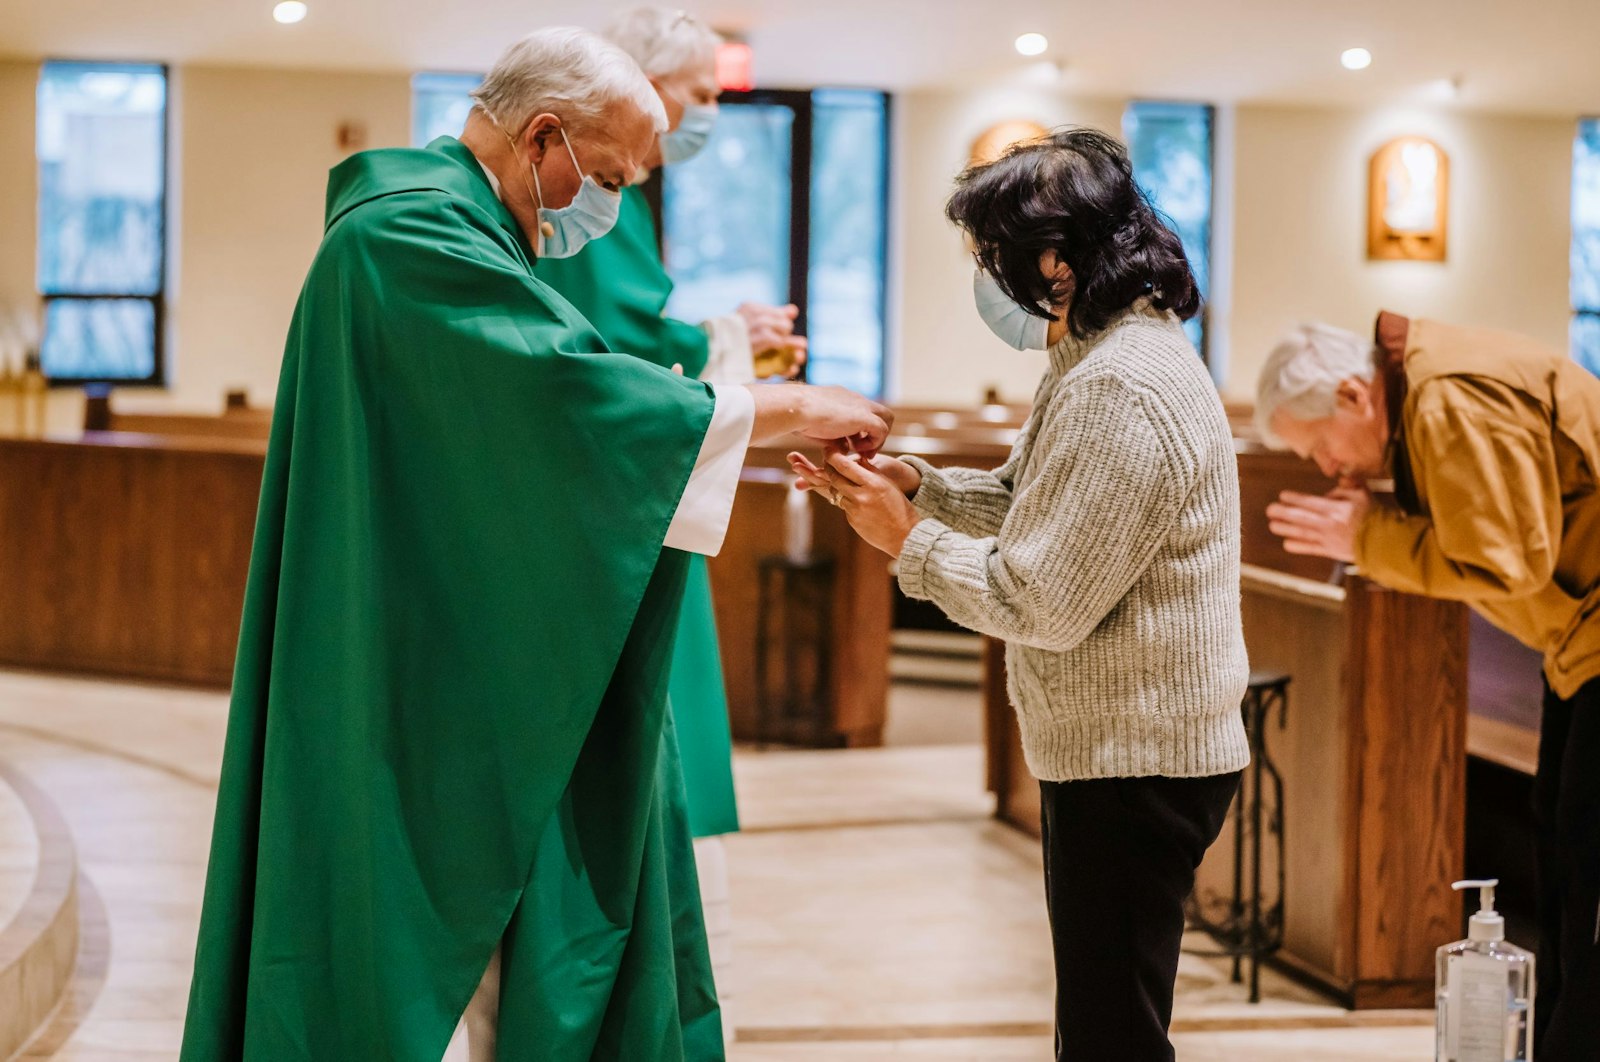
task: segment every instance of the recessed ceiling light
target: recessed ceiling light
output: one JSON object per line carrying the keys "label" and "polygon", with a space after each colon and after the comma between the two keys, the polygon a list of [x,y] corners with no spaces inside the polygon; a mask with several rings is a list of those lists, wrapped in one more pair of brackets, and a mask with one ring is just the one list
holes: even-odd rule
{"label": "recessed ceiling light", "polygon": [[1345,68],[1352,71],[1365,69],[1372,64],[1372,54],[1365,48],[1356,47],[1345,50],[1340,57],[1341,65]]}
{"label": "recessed ceiling light", "polygon": [[1025,56],[1036,56],[1044,53],[1048,47],[1048,39],[1040,33],[1026,33],[1016,38],[1014,43],[1017,52]]}
{"label": "recessed ceiling light", "polygon": [[292,24],[297,23],[304,19],[308,11],[307,5],[301,0],[283,0],[273,8],[273,18],[280,24]]}

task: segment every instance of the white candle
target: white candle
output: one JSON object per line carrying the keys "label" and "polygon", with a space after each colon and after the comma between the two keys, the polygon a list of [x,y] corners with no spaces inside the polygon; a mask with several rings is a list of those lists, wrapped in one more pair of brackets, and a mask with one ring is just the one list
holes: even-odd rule
{"label": "white candle", "polygon": [[794,565],[805,565],[810,563],[813,537],[810,498],[811,492],[791,488],[786,499],[784,517],[784,549],[787,560]]}

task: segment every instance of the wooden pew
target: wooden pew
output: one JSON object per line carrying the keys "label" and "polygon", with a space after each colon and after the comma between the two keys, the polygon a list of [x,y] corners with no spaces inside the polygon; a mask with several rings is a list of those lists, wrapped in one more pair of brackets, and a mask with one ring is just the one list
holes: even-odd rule
{"label": "wooden pew", "polygon": [[78,439],[0,439],[0,581],[6,606],[0,608],[0,664],[227,687],[231,679],[266,444],[257,439],[91,432]]}
{"label": "wooden pew", "polygon": [[[872,746],[881,744],[887,704],[890,597],[888,558],[855,535],[839,510],[816,496],[806,495],[813,526],[813,553],[832,559],[834,578],[827,624],[828,675],[826,719],[816,743],[826,746]],[[757,621],[761,558],[783,553],[784,508],[793,477],[786,470],[754,464],[745,467],[723,549],[709,564],[732,730],[737,738],[754,740],[760,698],[757,685]]]}
{"label": "wooden pew", "polygon": [[[880,745],[887,714],[891,614],[894,591],[889,559],[852,532],[842,512],[817,497],[809,498],[815,553],[833,559],[835,577],[829,621],[830,689],[826,723],[819,744],[856,747]],[[816,444],[796,438],[751,450],[722,552],[709,564],[733,733],[740,740],[755,740],[759,700],[756,678],[758,580],[762,558],[783,553],[783,506],[792,478],[786,456],[792,449],[816,455]],[[901,426],[918,422],[900,419],[884,451],[920,456],[937,466],[997,467],[1010,452],[1010,436],[998,437],[993,426],[974,427],[969,433],[901,434]]]}
{"label": "wooden pew", "polygon": [[[1272,729],[1266,740],[1285,781],[1286,887],[1285,947],[1278,959],[1314,979],[1355,1009],[1430,1006],[1433,998],[1434,948],[1460,936],[1461,900],[1448,886],[1464,871],[1468,614],[1462,605],[1395,593],[1353,576],[1340,588],[1263,568],[1246,568],[1243,587],[1245,633],[1254,667],[1293,674],[1285,730]],[[1207,856],[1198,887],[1221,892],[1231,873],[1231,852],[1225,839]]]}
{"label": "wooden pew", "polygon": [[967,427],[1018,428],[1025,420],[1031,408],[1027,405],[1004,404],[996,402],[969,408],[917,406],[895,406],[896,430],[903,431],[916,424],[931,429],[945,430]]}
{"label": "wooden pew", "polygon": [[1309,494],[1325,494],[1336,485],[1312,463],[1289,453],[1274,451],[1251,439],[1236,437],[1234,445],[1239,464],[1241,519],[1241,554],[1244,562],[1270,568],[1311,579],[1326,581],[1333,577],[1336,565],[1329,560],[1292,554],[1284,550],[1280,539],[1271,533],[1265,509],[1286,489]]}
{"label": "wooden pew", "polygon": [[266,440],[270,433],[272,410],[248,406],[243,392],[229,392],[220,415],[121,412],[113,408],[110,391],[97,389],[88,392],[85,405],[85,431],[134,433],[164,436],[194,436],[217,438]]}
{"label": "wooden pew", "polygon": [[[123,414],[104,396],[90,405],[90,422],[126,430],[87,432],[78,439],[0,440],[0,586],[7,587],[7,607],[0,610],[0,664],[226,686],[230,680],[270,414],[231,402],[220,416]],[[887,558],[858,539],[833,507],[813,500],[816,547],[834,556],[832,735],[839,744],[878,744],[886,712],[891,585]],[[787,450],[809,445],[795,441],[752,452],[723,556],[712,565],[734,722],[745,733],[754,717],[754,576],[761,556],[780,552]],[[912,435],[894,439],[893,449],[922,455],[936,463],[999,464],[1010,447],[1004,440]]]}
{"label": "wooden pew", "polygon": [[[886,714],[892,579],[880,555],[850,532],[842,514],[821,502],[812,503],[816,547],[837,560],[832,617],[833,686],[832,721],[822,741],[829,744],[868,745],[880,742]],[[815,445],[795,439],[752,450],[723,553],[710,564],[733,730],[738,739],[754,739],[758,697],[755,682],[757,579],[761,557],[782,552],[782,489],[777,481],[763,478],[757,470],[787,475],[789,450],[815,453]],[[895,432],[884,451],[919,456],[937,467],[953,465],[993,469],[1006,459],[1028,407],[991,404],[971,409],[897,407]],[[1267,529],[1264,508],[1285,486],[1319,493],[1333,485],[1307,463],[1246,441],[1240,444],[1242,481],[1248,558],[1260,554],[1298,574],[1327,579],[1334,567],[1327,562],[1287,555]],[[1015,727],[1002,692],[991,725]]]}

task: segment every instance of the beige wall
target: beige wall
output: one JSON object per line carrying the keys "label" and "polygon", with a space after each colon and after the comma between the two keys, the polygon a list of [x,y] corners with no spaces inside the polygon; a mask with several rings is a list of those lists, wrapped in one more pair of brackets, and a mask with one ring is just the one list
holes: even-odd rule
{"label": "beige wall", "polygon": [[[1248,398],[1266,352],[1279,334],[1299,321],[1321,319],[1364,332],[1378,308],[1519,331],[1559,347],[1566,337],[1571,149],[1575,118],[1492,116],[1406,109],[1347,110],[1254,106],[1219,110],[1214,290],[1212,294],[1213,353],[1226,394]],[[971,307],[970,264],[958,234],[942,219],[943,201],[975,135],[1001,118],[1031,118],[1048,125],[1080,122],[1119,132],[1124,101],[1075,101],[1051,93],[1016,89],[1004,92],[912,93],[899,98],[896,183],[900,315],[893,396],[908,403],[971,403],[991,384],[1010,399],[1028,399],[1043,367],[1043,355],[1015,353],[991,337]],[[1408,132],[1436,139],[1451,156],[1451,244],[1447,263],[1367,262],[1365,255],[1366,160],[1381,143]]]}
{"label": "beige wall", "polygon": [[37,64],[0,60],[0,143],[7,146],[0,154],[0,317],[32,305],[36,297],[35,241],[36,233],[36,162],[32,147],[35,137],[35,98]]}
{"label": "beige wall", "polygon": [[255,404],[272,403],[284,340],[300,286],[321,236],[327,171],[344,157],[336,142],[337,127],[346,120],[366,125],[368,147],[405,145],[409,139],[410,89],[407,75],[250,70],[188,67],[176,76],[178,147],[177,279],[171,309],[171,406],[217,410],[224,390],[244,386]]}
{"label": "beige wall", "polygon": [[[1324,320],[1365,333],[1378,309],[1518,331],[1565,349],[1568,311],[1571,157],[1576,118],[1497,116],[1405,110],[1352,111],[1242,106],[1236,111],[1236,196],[1228,394],[1244,397],[1252,394],[1255,375],[1277,335],[1301,321]],[[1365,254],[1366,178],[1369,155],[1390,138],[1411,132],[1435,139],[1450,156],[1450,231],[1447,263],[1368,262]]]}
{"label": "beige wall", "polygon": [[[19,60],[0,60],[0,142],[11,149],[0,153],[0,342],[10,346],[13,338],[9,333],[12,315],[38,313],[36,257],[37,209],[37,163],[34,151],[38,62]],[[47,419],[51,429],[70,430],[81,425],[82,394],[76,391],[57,391],[49,396]],[[0,422],[9,423],[10,414],[0,414]],[[19,357],[7,349],[8,357]]]}
{"label": "beige wall", "polygon": [[[1389,110],[1363,111],[1252,106],[1219,113],[1217,289],[1212,306],[1216,345],[1229,352],[1225,391],[1246,397],[1265,351],[1279,332],[1300,320],[1321,319],[1364,330],[1377,308],[1520,330],[1553,344],[1565,343],[1572,119]],[[170,390],[125,393],[128,408],[216,409],[226,388],[246,387],[255,402],[271,402],[283,340],[301,280],[320,235],[325,172],[342,157],[334,138],[341,121],[364,123],[371,147],[407,142],[410,90],[407,75],[195,67],[174,70],[173,275],[169,324]],[[1014,352],[990,335],[972,308],[970,258],[941,211],[973,138],[993,123],[1010,117],[1119,130],[1124,100],[1076,100],[1051,87],[911,92],[896,100],[892,396],[911,403],[973,403],[989,385],[1010,399],[1028,399],[1043,367],[1043,354]],[[1363,252],[1366,157],[1388,137],[1412,131],[1432,136],[1452,158],[1451,249],[1447,264],[1368,263]],[[31,151],[0,154],[0,307],[26,304],[34,291],[35,168]],[[33,142],[35,63],[0,62],[0,143]],[[78,415],[74,396],[60,395],[58,424],[69,428]]]}
{"label": "beige wall", "polygon": [[[327,171],[344,156],[336,144],[337,126],[346,121],[365,125],[368,147],[403,145],[409,141],[410,89],[407,74],[361,74],[319,71],[188,67],[173,69],[171,89],[171,215],[168,326],[168,389],[126,389],[118,399],[120,408],[220,410],[224,390],[244,386],[259,405],[272,403],[285,335],[302,279],[320,238]],[[35,299],[34,265],[36,166],[31,150],[0,153],[0,306],[21,306]],[[32,144],[37,63],[0,63],[0,143]],[[69,390],[52,396],[52,428],[68,431],[81,421],[81,397]]]}
{"label": "beige wall", "polygon": [[958,232],[944,218],[944,204],[977,136],[997,122],[1012,119],[1033,120],[1048,127],[1064,124],[1094,125],[1119,135],[1124,101],[1076,101],[1052,90],[1020,88],[974,92],[912,92],[896,97],[897,141],[893,177],[896,194],[895,237],[899,318],[896,329],[898,356],[891,368],[891,398],[910,404],[976,404],[987,386],[997,386],[1005,399],[1030,400],[1046,363],[1043,352],[1017,352],[994,338],[972,308],[972,261]]}

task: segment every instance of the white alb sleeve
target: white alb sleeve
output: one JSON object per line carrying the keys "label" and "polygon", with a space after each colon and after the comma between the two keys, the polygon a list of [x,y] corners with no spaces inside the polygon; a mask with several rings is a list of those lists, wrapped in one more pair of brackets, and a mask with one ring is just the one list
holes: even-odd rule
{"label": "white alb sleeve", "polygon": [[709,338],[708,362],[698,378],[709,384],[746,383],[755,379],[752,345],[748,326],[741,316],[735,314],[706,320],[701,326]]}
{"label": "white alb sleeve", "polygon": [[714,557],[720,550],[726,534],[735,495],[754,426],[755,402],[746,386],[735,384],[713,385],[715,401],[712,417],[687,485],[667,531],[664,546]]}

